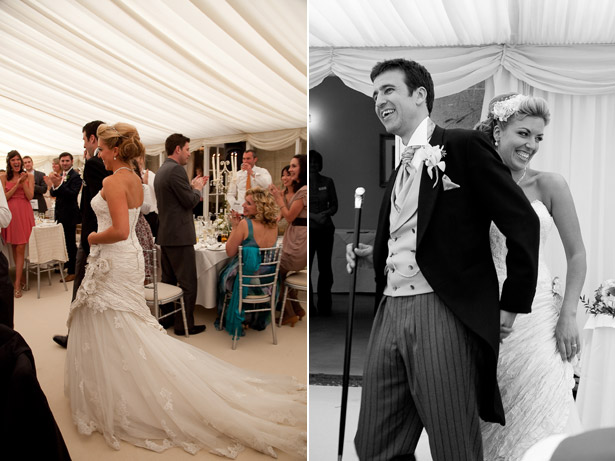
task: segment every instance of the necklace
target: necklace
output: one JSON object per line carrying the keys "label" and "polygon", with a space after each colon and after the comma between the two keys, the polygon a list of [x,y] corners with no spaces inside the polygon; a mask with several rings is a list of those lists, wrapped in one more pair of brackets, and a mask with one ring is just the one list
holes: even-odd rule
{"label": "necklace", "polygon": [[516,182],[517,185],[519,185],[521,181],[525,178],[527,172],[527,168],[525,168],[523,173],[521,177]]}
{"label": "necklace", "polygon": [[119,171],[123,169],[125,169],[131,171],[132,171],[132,169],[128,167],[120,167],[114,171],[113,174],[115,174]]}

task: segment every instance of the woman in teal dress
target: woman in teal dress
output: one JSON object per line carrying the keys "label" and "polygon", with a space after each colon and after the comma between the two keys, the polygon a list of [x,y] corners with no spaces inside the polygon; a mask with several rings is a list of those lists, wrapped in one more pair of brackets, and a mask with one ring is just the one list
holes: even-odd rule
{"label": "woman in teal dress", "polygon": [[221,273],[219,280],[218,313],[221,314],[225,296],[228,291],[233,293],[226,309],[224,323],[217,319],[215,323],[217,329],[225,328],[232,336],[236,327],[242,324],[256,330],[264,330],[271,320],[268,312],[262,312],[246,315],[238,313],[238,283],[236,283],[239,263],[238,253],[239,246],[243,246],[243,259],[247,261],[253,261],[260,248],[267,248],[275,246],[277,238],[277,224],[278,208],[272,195],[269,191],[257,188],[247,190],[243,207],[243,218],[237,213],[233,211],[231,220],[232,231],[226,243],[226,251],[231,260]]}

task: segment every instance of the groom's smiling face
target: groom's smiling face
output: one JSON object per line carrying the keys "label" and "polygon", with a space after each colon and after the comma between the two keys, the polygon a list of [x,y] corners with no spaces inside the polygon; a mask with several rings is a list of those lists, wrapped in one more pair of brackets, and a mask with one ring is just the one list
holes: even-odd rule
{"label": "groom's smiling face", "polygon": [[374,90],[373,95],[376,113],[387,132],[402,137],[403,142],[407,143],[418,124],[417,118],[419,123],[428,114],[420,115],[419,106],[424,99],[425,90],[421,87],[411,94],[406,84],[404,71],[397,69],[393,69],[380,74],[374,79],[373,86]]}

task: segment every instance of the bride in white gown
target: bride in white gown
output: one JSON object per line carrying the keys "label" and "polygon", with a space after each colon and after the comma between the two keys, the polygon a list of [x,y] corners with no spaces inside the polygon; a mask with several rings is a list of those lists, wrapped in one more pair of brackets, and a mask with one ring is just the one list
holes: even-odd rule
{"label": "bride in white gown", "polygon": [[[557,174],[537,171],[527,167],[537,150],[550,115],[544,99],[512,94],[496,97],[490,104],[489,118],[476,127],[490,135],[502,159],[530,201],[540,220],[540,247],[538,281],[531,314],[518,315],[512,329],[502,328],[498,366],[498,380],[505,412],[506,426],[481,422],[484,445],[484,457],[486,461],[519,461],[527,449],[549,435],[580,431],[580,423],[572,395],[574,380],[571,362],[581,350],[576,321],[576,310],[586,271],[585,252],[573,200],[564,178]],[[565,249],[567,261],[567,275],[563,300],[554,288],[551,275],[544,259],[545,244],[554,223],[557,227]],[[492,224],[491,235],[492,251],[501,287],[506,275],[506,242],[501,233]]]}
{"label": "bride in white gown", "polygon": [[115,173],[104,180],[102,191],[91,201],[98,220],[98,231],[89,236],[91,250],[85,277],[71,308],[68,321],[70,332],[66,364],[65,392],[70,400],[73,419],[81,434],[102,433],[110,446],[119,450],[121,440],[159,452],[176,445],[193,454],[204,448],[215,454],[235,458],[245,445],[276,458],[275,448],[302,458],[306,458],[306,427],[307,423],[306,386],[289,377],[266,375],[237,368],[179,340],[169,337],[153,316],[144,301],[144,265],[142,251],[134,230],[143,196],[141,182],[130,166],[132,160],[145,152],[135,128],[128,124],[102,125],[98,130],[100,153],[106,167]]}

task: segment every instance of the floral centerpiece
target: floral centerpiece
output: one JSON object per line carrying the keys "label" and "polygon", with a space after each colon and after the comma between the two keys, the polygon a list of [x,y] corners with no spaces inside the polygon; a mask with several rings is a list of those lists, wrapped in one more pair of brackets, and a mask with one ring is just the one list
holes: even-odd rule
{"label": "floral centerpiece", "polygon": [[226,214],[220,214],[216,219],[214,222],[215,229],[223,233],[230,233],[230,226]]}
{"label": "floral centerpiece", "polygon": [[230,233],[232,229],[231,223],[231,219],[230,208],[228,202],[226,202],[224,212],[216,215],[216,219],[213,223],[213,227],[219,232],[221,236],[227,237]]}
{"label": "floral centerpiece", "polygon": [[595,290],[593,303],[590,303],[590,299],[583,296],[581,296],[581,301],[585,306],[588,313],[593,315],[604,314],[610,315],[615,318],[615,279],[610,279],[605,281]]}

